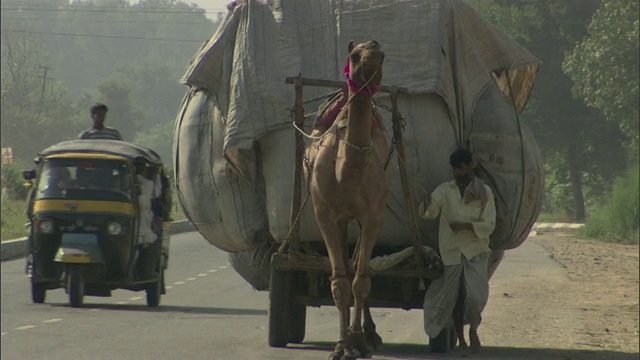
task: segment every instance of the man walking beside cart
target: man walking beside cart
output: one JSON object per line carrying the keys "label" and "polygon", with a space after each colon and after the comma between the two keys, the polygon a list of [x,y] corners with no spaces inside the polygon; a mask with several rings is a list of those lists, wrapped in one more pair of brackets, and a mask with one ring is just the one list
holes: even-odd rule
{"label": "man walking beside cart", "polygon": [[478,178],[473,175],[474,165],[471,152],[461,148],[452,154],[449,161],[452,168],[454,180],[441,184],[431,193],[426,194],[424,202],[420,205],[419,214],[426,219],[435,219],[439,214],[439,248],[444,266],[443,276],[435,280],[429,287],[425,296],[424,311],[424,322],[425,332],[432,338],[436,338],[444,328],[448,328],[453,320],[461,347],[467,348],[462,329],[465,324],[470,324],[469,335],[471,351],[476,352],[481,346],[477,331],[482,318],[481,314],[487,302],[489,293],[488,280],[488,265],[491,253],[489,246],[489,237],[495,228],[496,211],[492,190]]}

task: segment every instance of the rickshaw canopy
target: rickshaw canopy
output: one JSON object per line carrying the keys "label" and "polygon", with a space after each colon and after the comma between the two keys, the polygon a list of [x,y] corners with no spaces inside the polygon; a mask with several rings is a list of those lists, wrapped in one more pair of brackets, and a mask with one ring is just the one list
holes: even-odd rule
{"label": "rickshaw canopy", "polygon": [[129,142],[117,140],[102,140],[93,139],[89,140],[71,140],[58,143],[47,148],[40,152],[35,160],[36,163],[45,158],[55,155],[67,153],[99,154],[121,156],[137,162],[142,162],[155,165],[162,165],[162,160],[158,154],[152,150]]}

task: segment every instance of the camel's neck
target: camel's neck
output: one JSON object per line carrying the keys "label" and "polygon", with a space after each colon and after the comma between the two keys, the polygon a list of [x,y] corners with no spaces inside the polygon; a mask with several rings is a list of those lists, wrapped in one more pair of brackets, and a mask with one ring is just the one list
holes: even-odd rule
{"label": "camel's neck", "polygon": [[369,146],[371,141],[372,112],[373,102],[372,96],[369,94],[361,94],[363,93],[354,94],[350,89],[349,93],[349,97],[351,100],[348,105],[348,120],[347,125],[346,140],[350,143],[357,146],[364,147]]}

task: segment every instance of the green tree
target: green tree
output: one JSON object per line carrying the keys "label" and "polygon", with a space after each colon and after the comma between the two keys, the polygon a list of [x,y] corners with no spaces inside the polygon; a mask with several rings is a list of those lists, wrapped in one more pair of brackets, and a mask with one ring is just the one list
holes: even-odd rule
{"label": "green tree", "polygon": [[159,59],[175,68],[185,69],[189,61],[202,43],[211,37],[217,25],[207,18],[203,9],[180,1],[164,0],[141,1],[131,4],[125,0],[76,0],[71,2],[60,0],[30,0],[26,2],[14,0],[6,4],[3,0],[1,18],[4,31],[15,33],[36,33],[42,36],[47,49],[50,53],[53,67],[75,96],[80,96],[102,79],[109,77],[120,65],[127,65],[145,58]]}
{"label": "green tree", "polygon": [[543,154],[547,169],[551,175],[546,179],[550,190],[546,198],[546,207],[560,207],[576,220],[583,221],[586,216],[586,203],[604,194],[606,186],[625,169],[624,150],[618,145],[625,136],[618,129],[607,122],[600,111],[589,107],[583,102],[574,98],[572,91],[573,81],[564,71],[562,65],[566,54],[574,49],[576,43],[587,35],[587,29],[593,15],[600,5],[601,0],[543,0],[539,1],[517,0],[488,0],[480,2],[469,2],[485,17],[512,36],[543,62],[532,97],[531,104],[522,116],[535,134]]}
{"label": "green tree", "polygon": [[146,115],[142,107],[133,98],[135,87],[133,82],[129,80],[116,77],[110,77],[99,82],[96,91],[86,94],[83,103],[86,109],[86,127],[91,126],[89,108],[94,102],[89,99],[99,99],[108,106],[109,110],[106,122],[107,126],[112,126],[119,130],[125,141],[133,141],[136,133],[142,129],[141,124],[145,122],[144,118]]}
{"label": "green tree", "polygon": [[24,160],[31,160],[43,148],[65,139],[66,133],[71,130],[72,126],[68,120],[72,118],[74,106],[66,89],[61,82],[50,78],[50,72],[45,80],[43,73],[43,67],[49,65],[49,56],[44,47],[43,40],[36,35],[25,33],[14,33],[2,32],[1,89],[2,93],[0,110],[2,121],[2,128],[0,139],[3,147],[12,147],[16,158]]}
{"label": "green tree", "polygon": [[172,155],[173,149],[173,123],[159,123],[148,129],[148,131],[138,133],[135,140],[136,143],[152,149],[158,153],[162,159],[165,165],[169,165],[173,163],[173,159]]}
{"label": "green tree", "polygon": [[109,115],[108,121],[111,125],[119,128],[127,140],[152,148],[160,154],[165,162],[170,163],[172,158],[173,126],[176,114],[185,91],[185,86],[176,81],[183,72],[183,68],[174,68],[161,60],[153,61],[145,59],[126,65],[122,65],[109,77],[100,83],[99,90],[86,97],[87,101],[92,98],[101,98],[115,113]]}
{"label": "green tree", "polygon": [[582,40],[569,54],[564,62],[564,68],[574,81],[573,92],[588,105],[601,110],[608,120],[619,126],[628,139],[628,149],[631,160],[638,160],[639,110],[639,70],[640,65],[639,32],[639,2],[635,0],[618,0],[603,3],[594,15],[588,30],[589,36]]}
{"label": "green tree", "polygon": [[[25,1],[7,0],[2,6],[3,35],[39,37],[42,52],[49,52],[47,65],[52,66],[56,78],[61,80],[60,85],[66,84],[77,101],[66,106],[69,114],[65,115],[67,130],[55,132],[58,137],[73,138],[82,130],[90,126],[89,106],[102,101],[110,108],[107,124],[118,128],[126,140],[142,143],[157,150],[166,161],[170,161],[173,122],[185,89],[178,81],[203,42],[211,37],[220,21],[214,23],[206,17],[205,11],[195,5],[173,0],[141,0],[134,3],[124,0],[29,0]],[[13,102],[16,111],[27,112],[38,108],[38,103],[18,103]],[[45,133],[37,132],[31,140],[35,144],[41,144]],[[52,114],[50,110],[42,113],[41,122],[49,122]],[[41,83],[35,77],[32,85],[24,85],[30,89]],[[24,126],[23,132],[36,121],[16,125]],[[51,95],[62,94],[68,98],[69,91],[56,92]],[[3,138],[11,139],[11,130]],[[30,59],[43,59],[40,54]],[[31,101],[32,97],[16,97]],[[21,79],[13,84],[25,84]],[[63,101],[51,99],[50,103]]]}

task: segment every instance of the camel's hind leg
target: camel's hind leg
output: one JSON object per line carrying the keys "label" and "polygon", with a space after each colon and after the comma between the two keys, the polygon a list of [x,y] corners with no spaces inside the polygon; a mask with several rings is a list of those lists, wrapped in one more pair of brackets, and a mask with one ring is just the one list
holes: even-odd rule
{"label": "camel's hind leg", "polygon": [[382,338],[380,336],[376,331],[376,326],[374,322],[369,306],[365,304],[363,311],[364,320],[363,323],[363,329],[366,343],[368,347],[374,350],[378,350],[376,349],[383,344]]}

